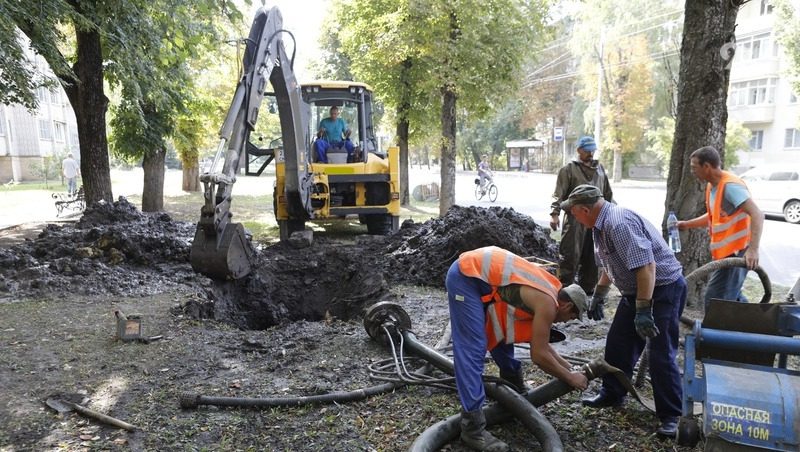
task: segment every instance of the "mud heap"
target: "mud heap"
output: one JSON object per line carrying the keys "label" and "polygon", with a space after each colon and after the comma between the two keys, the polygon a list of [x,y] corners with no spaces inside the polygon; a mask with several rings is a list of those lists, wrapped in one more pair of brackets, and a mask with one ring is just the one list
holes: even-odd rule
{"label": "mud heap", "polygon": [[535,256],[550,261],[556,261],[557,248],[544,230],[529,217],[505,208],[453,207],[444,217],[417,224],[408,221],[398,233],[386,238],[345,243],[319,235],[310,247],[298,249],[282,242],[257,252],[257,261],[251,274],[239,281],[214,281],[193,272],[189,263],[190,242],[195,228],[194,224],[174,221],[166,214],[143,214],[123,198],[112,204],[102,204],[89,208],[75,225],[48,225],[37,238],[0,251],[0,297],[40,296],[47,294],[146,296],[176,288],[188,295],[181,311],[195,318],[210,318],[230,323],[244,329],[262,329],[289,321],[336,318],[345,320],[361,316],[365,307],[391,297],[390,288],[397,284],[425,285],[443,288],[447,269],[461,252],[493,244],[523,256]]}
{"label": "mud heap", "polygon": [[29,240],[9,248],[0,248],[0,292],[19,297],[40,295],[44,293],[135,295],[146,295],[156,293],[194,279],[189,263],[189,239],[193,232],[193,225],[174,221],[165,213],[151,215],[141,213],[122,196],[117,202],[99,204],[88,209],[77,224],[58,225],[48,224],[35,240]]}
{"label": "mud heap", "polygon": [[406,222],[400,232],[391,238],[390,242],[383,252],[385,273],[391,282],[444,287],[445,277],[450,265],[462,253],[476,248],[493,245],[507,250],[524,257],[533,256],[551,262],[558,262],[558,246],[549,236],[549,232],[534,222],[532,218],[508,208],[494,207],[487,208],[453,206],[444,217],[417,224]]}

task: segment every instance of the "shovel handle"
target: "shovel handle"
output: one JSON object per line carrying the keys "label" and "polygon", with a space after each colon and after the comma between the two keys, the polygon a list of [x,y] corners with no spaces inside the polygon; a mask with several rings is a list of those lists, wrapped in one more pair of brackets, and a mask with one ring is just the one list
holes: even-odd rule
{"label": "shovel handle", "polygon": [[133,431],[139,428],[135,426],[115,418],[90,409],[78,404],[67,401],[63,401],[79,413],[106,423],[129,431]]}

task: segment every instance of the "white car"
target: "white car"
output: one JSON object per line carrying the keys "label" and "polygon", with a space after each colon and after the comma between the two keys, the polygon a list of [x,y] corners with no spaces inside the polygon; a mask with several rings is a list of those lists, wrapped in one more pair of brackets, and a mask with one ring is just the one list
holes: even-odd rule
{"label": "white car", "polygon": [[782,167],[759,167],[753,168],[740,175],[746,183],[758,207],[765,213],[782,215],[788,223],[800,224],[800,169],[789,166]]}

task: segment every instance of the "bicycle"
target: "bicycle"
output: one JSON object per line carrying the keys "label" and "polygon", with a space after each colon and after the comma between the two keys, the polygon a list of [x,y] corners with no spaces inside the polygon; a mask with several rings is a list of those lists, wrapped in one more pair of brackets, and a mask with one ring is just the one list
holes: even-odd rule
{"label": "bicycle", "polygon": [[475,196],[477,200],[481,200],[486,195],[490,201],[494,203],[497,198],[498,194],[498,189],[496,185],[491,180],[487,180],[485,187],[482,188],[480,182],[480,178],[475,178]]}

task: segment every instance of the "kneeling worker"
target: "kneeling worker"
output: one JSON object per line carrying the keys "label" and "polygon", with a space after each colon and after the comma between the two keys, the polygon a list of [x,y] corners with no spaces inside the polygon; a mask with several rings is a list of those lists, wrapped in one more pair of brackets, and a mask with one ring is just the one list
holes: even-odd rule
{"label": "kneeling worker", "polygon": [[486,349],[500,368],[500,376],[522,391],[524,386],[521,363],[514,358],[514,343],[530,342],[531,360],[547,373],[580,390],[585,390],[589,382],[583,373],[571,371],[571,366],[549,344],[550,330],[554,322],[563,322],[580,317],[587,307],[586,294],[576,283],[563,289],[559,280],[544,269],[506,250],[496,247],[485,247],[463,253],[450,267],[446,279],[452,334],[456,384],[462,408],[461,419],[461,440],[475,450],[506,451],[508,446],[485,430],[486,422],[482,409],[485,393],[482,378]]}

